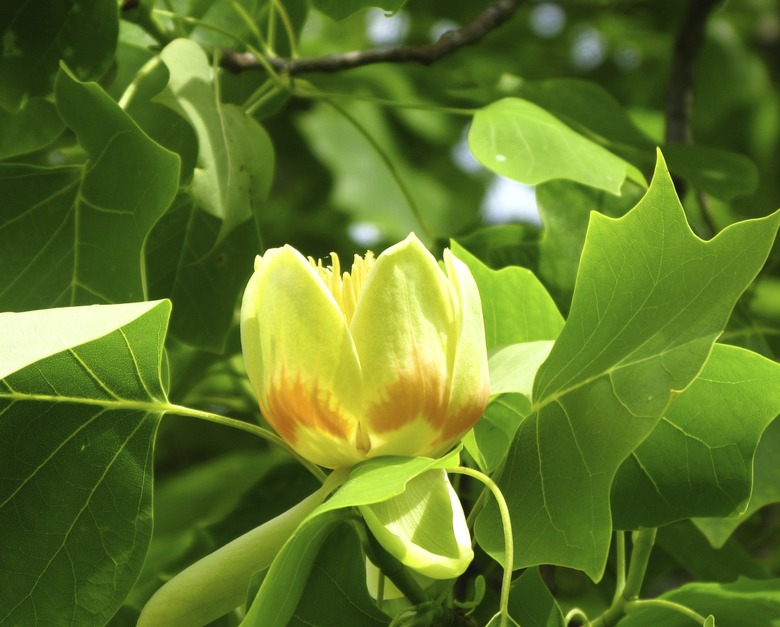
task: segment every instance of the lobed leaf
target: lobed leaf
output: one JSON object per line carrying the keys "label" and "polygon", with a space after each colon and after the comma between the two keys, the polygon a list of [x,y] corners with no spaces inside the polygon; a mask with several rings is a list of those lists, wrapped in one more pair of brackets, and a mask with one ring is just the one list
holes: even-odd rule
{"label": "lobed leaf", "polygon": [[[593,213],[583,253],[569,317],[547,360],[539,369],[534,384],[532,413],[521,422],[499,481],[512,514],[517,568],[549,562],[581,569],[594,579],[602,576],[612,530],[609,497],[612,481],[625,458],[643,441],[664,414],[673,398],[697,376],[740,294],[748,286],[765,261],[780,221],[780,212],[766,218],[734,224],[708,243],[695,237],[688,226],[663,161],[660,157],[651,187],[638,206],[618,221]],[[476,538],[489,553],[501,559],[500,522],[496,508],[491,505],[477,518]]]}
{"label": "lobed leaf", "polygon": [[27,310],[56,306],[141,300],[145,297],[142,252],[147,234],[172,201],[177,188],[179,159],[149,139],[121,109],[95,83],[80,83],[62,67],[55,82],[55,96],[60,117],[75,133],[90,159],[83,165],[48,168],[25,165],[0,165],[0,197],[5,200],[0,226],[0,310]]}

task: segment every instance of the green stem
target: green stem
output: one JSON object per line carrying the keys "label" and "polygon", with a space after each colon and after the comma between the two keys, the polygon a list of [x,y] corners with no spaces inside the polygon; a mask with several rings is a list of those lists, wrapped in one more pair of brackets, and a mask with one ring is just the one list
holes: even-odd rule
{"label": "green stem", "polygon": [[621,531],[615,532],[616,550],[616,580],[615,593],[613,598],[613,602],[617,600],[622,593],[625,587],[626,577],[626,564],[625,541],[625,532]]}
{"label": "green stem", "polygon": [[126,110],[132,100],[136,94],[139,86],[142,81],[157,68],[162,61],[159,56],[154,56],[141,67],[136,74],[133,80],[124,91],[118,102],[121,109]]}
{"label": "green stem", "polygon": [[262,438],[284,449],[293,456],[316,477],[321,481],[325,480],[326,475],[321,468],[301,456],[291,448],[287,442],[273,432],[257,425],[210,412],[195,409],[183,406],[170,404],[165,410],[166,412],[189,417],[197,418],[218,424],[242,430]]}
{"label": "green stem", "polygon": [[650,555],[654,544],[657,531],[656,527],[648,529],[642,529],[634,533],[631,557],[628,573],[622,591],[613,602],[609,608],[592,622],[592,627],[613,627],[626,613],[626,607],[628,603],[636,601],[641,589]]}
{"label": "green stem", "polygon": [[490,491],[496,500],[502,522],[504,537],[504,570],[501,589],[499,610],[501,615],[500,627],[505,627],[511,619],[508,608],[513,568],[514,554],[511,520],[508,507],[502,493],[494,481],[488,476],[474,469],[463,467],[456,468],[448,468],[447,472],[469,476],[483,483]]}
{"label": "green stem", "polygon": [[299,55],[298,46],[294,30],[289,15],[282,2],[278,0],[272,0],[272,3],[278,12],[278,14],[281,19],[285,29],[290,47],[291,57],[296,59]]}
{"label": "green stem", "polygon": [[646,600],[636,600],[628,602],[625,608],[627,613],[632,613],[645,608],[656,607],[669,610],[674,611],[683,615],[702,625],[706,623],[706,618],[690,608],[672,601],[660,599],[648,599]]}
{"label": "green stem", "polygon": [[583,623],[584,627],[590,627],[591,623],[588,618],[585,612],[578,608],[573,608],[568,612],[564,618],[564,625],[567,626],[573,619],[578,618]]}
{"label": "green stem", "polygon": [[412,212],[424,233],[429,240],[433,241],[436,238],[423,219],[422,214],[398,169],[385,151],[362,124],[351,114],[339,104],[327,97],[322,100],[327,103],[350,122],[369,143],[386,166],[405,198]]}

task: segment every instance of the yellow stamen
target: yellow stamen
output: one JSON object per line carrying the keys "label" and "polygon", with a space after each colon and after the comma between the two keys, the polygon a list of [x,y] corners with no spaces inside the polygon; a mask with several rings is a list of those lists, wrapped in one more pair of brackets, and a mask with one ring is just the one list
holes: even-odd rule
{"label": "yellow stamen", "polygon": [[329,289],[342,312],[347,323],[350,324],[362,292],[364,283],[375,260],[372,251],[367,251],[364,257],[356,255],[350,272],[341,273],[340,261],[336,253],[331,253],[331,266],[324,267],[321,258],[316,261],[309,256],[309,261],[318,273],[323,282]]}

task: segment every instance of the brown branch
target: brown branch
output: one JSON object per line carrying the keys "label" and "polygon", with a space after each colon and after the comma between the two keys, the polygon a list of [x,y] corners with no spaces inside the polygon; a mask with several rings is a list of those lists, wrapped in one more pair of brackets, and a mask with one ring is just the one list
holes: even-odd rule
{"label": "brown branch", "polygon": [[[691,0],[677,35],[671,65],[670,81],[667,96],[665,116],[666,122],[665,140],[667,144],[683,143],[688,144],[693,143],[692,124],[691,126],[695,61],[703,41],[707,19],[720,0]],[[708,200],[704,194],[699,195],[702,216],[712,235],[718,231],[710,212]],[[682,179],[676,177],[674,181],[678,196],[682,199],[686,190],[686,182]]]}
{"label": "brown branch", "polygon": [[264,57],[262,64],[252,53],[225,50],[221,59],[221,65],[230,71],[237,72],[264,68],[266,64],[278,73],[292,75],[317,72],[332,73],[376,63],[406,63],[413,62],[429,65],[465,46],[476,43],[488,33],[510,19],[523,0],[498,0],[490,5],[471,22],[459,29],[444,33],[434,44],[411,46],[391,46],[326,56],[294,59],[277,57]]}

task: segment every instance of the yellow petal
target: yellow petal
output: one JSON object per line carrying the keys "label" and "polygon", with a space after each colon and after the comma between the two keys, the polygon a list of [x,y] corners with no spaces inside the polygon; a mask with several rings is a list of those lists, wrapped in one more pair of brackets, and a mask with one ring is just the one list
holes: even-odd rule
{"label": "yellow petal", "polygon": [[390,248],[377,258],[365,282],[350,328],[362,367],[364,386],[364,405],[363,418],[371,443],[370,457],[381,454],[424,455],[438,445],[445,423],[451,394],[448,365],[453,359],[456,328],[452,303],[454,299],[453,289],[433,257],[413,234],[405,240]]}
{"label": "yellow petal", "polygon": [[242,346],[247,372],[266,420],[300,454],[318,464],[332,468],[352,465],[364,457],[358,450],[358,428],[362,397],[362,381],[360,364],[345,321],[331,294],[305,258],[292,247],[270,250],[256,261],[255,271],[244,294],[241,312],[241,328]]}
{"label": "yellow petal", "polygon": [[470,429],[483,413],[487,404],[490,392],[489,372],[483,318],[479,291],[468,267],[447,249],[444,253],[444,262],[448,277],[454,289],[456,300],[454,305],[458,329],[453,361],[450,367],[451,377],[451,392],[448,411],[449,415],[444,431],[440,449],[435,454],[443,453],[456,441]]}

